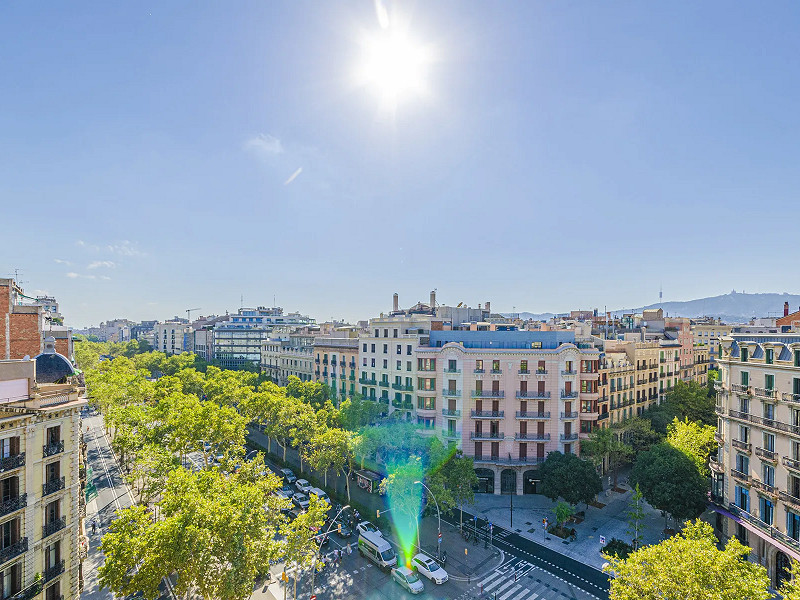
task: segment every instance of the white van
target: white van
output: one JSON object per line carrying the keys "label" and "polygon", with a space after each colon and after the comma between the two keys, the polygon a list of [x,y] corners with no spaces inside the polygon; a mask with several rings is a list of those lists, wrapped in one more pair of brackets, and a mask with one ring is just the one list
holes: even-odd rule
{"label": "white van", "polygon": [[329,497],[325,491],[319,488],[313,487],[309,487],[307,491],[308,495],[313,494],[320,498],[320,499],[325,500],[330,507],[331,502]]}
{"label": "white van", "polygon": [[359,535],[358,542],[358,548],[361,555],[368,558],[380,567],[387,570],[397,565],[397,558],[393,549],[387,540],[375,533],[368,532],[364,532]]}

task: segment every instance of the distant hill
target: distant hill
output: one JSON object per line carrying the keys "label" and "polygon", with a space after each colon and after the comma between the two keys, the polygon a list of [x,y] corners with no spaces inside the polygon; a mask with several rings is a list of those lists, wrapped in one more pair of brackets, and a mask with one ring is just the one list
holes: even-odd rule
{"label": "distant hill", "polygon": [[[679,317],[695,317],[708,316],[722,319],[725,323],[746,322],[753,318],[782,316],[784,302],[789,302],[790,312],[800,310],[800,295],[784,293],[738,293],[734,291],[728,294],[685,301],[671,301],[653,304],[644,307],[628,308],[611,311],[615,315],[634,312],[639,313],[646,309],[664,308],[665,315]],[[524,319],[546,320],[554,316],[554,313],[535,313],[523,312],[518,315]]]}

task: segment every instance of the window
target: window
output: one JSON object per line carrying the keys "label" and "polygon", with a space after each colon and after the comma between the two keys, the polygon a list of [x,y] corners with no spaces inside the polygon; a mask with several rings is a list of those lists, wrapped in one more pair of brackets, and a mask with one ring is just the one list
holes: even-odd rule
{"label": "window", "polygon": [[376,346],[375,344],[371,344],[371,352],[374,353],[376,352]]}
{"label": "window", "polygon": [[747,347],[742,347],[741,350],[741,361],[744,362],[748,362],[748,353],[749,351]]}
{"label": "window", "polygon": [[363,343],[363,351],[366,352],[367,352],[367,343]]}
{"label": "window", "polygon": [[373,330],[375,331],[374,337],[376,338],[380,337],[379,329],[377,329]]}
{"label": "window", "polygon": [[498,360],[493,360],[492,363],[492,372],[497,373],[501,372],[500,371],[500,361]]}
{"label": "window", "polygon": [[743,370],[740,374],[741,381],[741,385],[745,386],[749,386],[749,372]]}
{"label": "window", "polygon": [[383,359],[383,369],[388,369],[388,359]]}
{"label": "window", "polygon": [[396,370],[402,370],[402,362],[401,360],[397,360],[396,363]]}
{"label": "window", "polygon": [[745,474],[749,474],[749,459],[747,456],[740,454],[736,454],[736,470],[740,471],[740,472]]}
{"label": "window", "polygon": [[429,410],[435,410],[435,397],[417,397],[417,405],[418,409]]}
{"label": "window", "polygon": [[523,359],[520,363],[520,372],[523,373],[527,373],[528,371],[528,361]]}
{"label": "window", "polygon": [[749,512],[749,490],[736,485],[735,492],[735,502],[737,506],[747,512]]}
{"label": "window", "polygon": [[383,352],[384,354],[388,354],[388,344],[383,344]]}
{"label": "window", "polygon": [[774,388],[774,375],[770,374],[765,374],[765,389],[768,390],[773,390]]}
{"label": "window", "polygon": [[398,337],[398,329],[394,329],[393,332],[393,337],[396,338]]}
{"label": "window", "polygon": [[376,360],[377,359],[373,358],[371,360],[371,367],[374,368],[375,368],[376,364]]}
{"label": "window", "polygon": [[402,355],[402,345],[398,344],[396,347],[396,354],[400,355],[401,353]]}
{"label": "window", "polygon": [[0,458],[6,458],[18,455],[19,453],[20,439],[19,435],[14,437],[11,437],[0,440]]}
{"label": "window", "polygon": [[770,486],[774,486],[774,467],[770,465],[764,464],[762,466],[762,480],[765,484]]}
{"label": "window", "polygon": [[17,593],[21,590],[22,580],[22,567],[23,561],[20,561],[1,572],[0,573],[0,588],[2,591],[2,598],[5,599],[9,598]]}
{"label": "window", "polygon": [[457,362],[458,361],[450,359],[452,360],[448,360],[448,371],[453,372],[454,372],[458,369],[456,369]]}
{"label": "window", "polygon": [[407,345],[406,350],[406,354],[410,356],[411,354],[412,356],[412,347],[411,345]]}
{"label": "window", "polygon": [[794,366],[796,367],[800,367],[800,350],[794,350]]}
{"label": "window", "polygon": [[773,503],[768,499],[763,497],[759,497],[759,508],[760,518],[765,524],[769,525],[773,525],[774,508]]}
{"label": "window", "polygon": [[740,412],[744,413],[748,413],[749,411],[749,398],[745,397],[740,397],[739,400],[739,408]]}
{"label": "window", "polygon": [[765,363],[768,364],[773,364],[774,360],[774,350],[771,348],[767,348],[765,351]]}
{"label": "window", "polygon": [[406,370],[409,372],[413,371],[412,370],[412,363],[411,361],[407,361],[406,366]]}
{"label": "window", "polygon": [[775,442],[775,437],[773,434],[764,432],[763,437],[764,449],[771,452],[774,452]]}
{"label": "window", "polygon": [[763,417],[766,419],[774,420],[774,408],[775,408],[773,404],[767,404],[765,403],[763,407]]}
{"label": "window", "polygon": [[482,359],[478,359],[477,361],[476,359],[476,364],[475,371],[478,372],[483,372],[484,370],[483,361]]}

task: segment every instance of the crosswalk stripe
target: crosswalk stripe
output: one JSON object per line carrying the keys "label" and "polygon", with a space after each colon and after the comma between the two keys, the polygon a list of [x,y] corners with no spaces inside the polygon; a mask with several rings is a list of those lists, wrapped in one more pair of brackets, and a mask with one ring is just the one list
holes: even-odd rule
{"label": "crosswalk stripe", "polygon": [[499,600],[505,600],[515,593],[521,589],[521,585],[514,585],[510,590],[506,592],[501,596],[500,595]]}
{"label": "crosswalk stripe", "polygon": [[[524,590],[516,596],[513,600],[520,600],[531,591],[526,589],[527,590]],[[538,598],[538,594],[535,592],[532,593],[534,594],[527,599],[528,600],[534,600]]]}
{"label": "crosswalk stripe", "polygon": [[501,577],[484,587],[484,591],[487,592],[504,582],[504,579]]}
{"label": "crosswalk stripe", "polygon": [[496,589],[495,594],[498,594],[507,588],[512,585],[514,585],[514,582],[512,579]]}
{"label": "crosswalk stripe", "polygon": [[484,586],[491,581],[497,577],[502,574],[498,571],[495,571],[488,577],[481,582],[480,583],[481,586]]}

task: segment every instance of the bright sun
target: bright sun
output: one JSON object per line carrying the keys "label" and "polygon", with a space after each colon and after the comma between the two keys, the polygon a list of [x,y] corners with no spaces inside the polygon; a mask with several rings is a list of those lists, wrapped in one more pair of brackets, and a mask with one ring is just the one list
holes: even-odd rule
{"label": "bright sun", "polygon": [[425,94],[427,69],[431,58],[427,49],[404,34],[390,29],[383,29],[377,34],[366,38],[364,42],[364,59],[358,74],[359,82],[378,96],[383,108],[394,110],[400,102]]}

